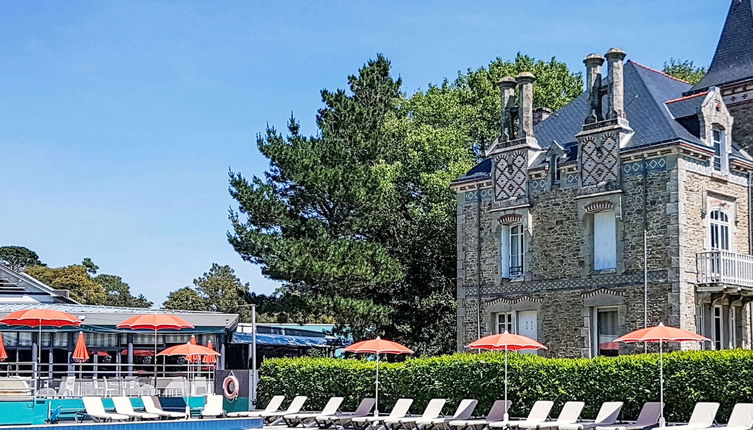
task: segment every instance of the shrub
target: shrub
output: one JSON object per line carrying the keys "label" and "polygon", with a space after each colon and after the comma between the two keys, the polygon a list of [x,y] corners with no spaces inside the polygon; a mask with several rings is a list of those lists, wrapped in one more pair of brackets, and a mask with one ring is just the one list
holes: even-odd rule
{"label": "shrub", "polygon": [[[611,358],[599,357],[592,359],[553,359],[530,355],[511,353],[509,357],[509,397],[513,402],[511,416],[524,416],[535,400],[542,399],[554,400],[557,409],[567,400],[581,400],[587,402],[582,417],[594,418],[602,402],[620,400],[625,402],[622,415],[626,419],[635,419],[643,402],[659,400],[659,354],[630,355]],[[479,399],[478,413],[485,413],[494,401],[504,396],[504,357],[503,353],[487,352],[479,354],[461,354],[424,358],[410,358],[403,362],[388,363],[380,362],[380,409],[386,412],[399,397],[415,398],[412,412],[420,412],[432,397],[448,398],[447,410],[454,409],[462,398]],[[701,401],[716,401],[721,403],[718,418],[725,422],[735,403],[753,400],[753,350],[678,352],[665,354],[665,415],[668,421],[686,421],[695,403]],[[298,395],[308,395],[308,408],[321,408],[330,396],[346,396],[345,409],[353,409],[361,398],[374,395],[375,362],[356,359],[300,358],[266,359],[261,368],[259,399],[264,405],[273,395],[282,394],[289,398]]]}

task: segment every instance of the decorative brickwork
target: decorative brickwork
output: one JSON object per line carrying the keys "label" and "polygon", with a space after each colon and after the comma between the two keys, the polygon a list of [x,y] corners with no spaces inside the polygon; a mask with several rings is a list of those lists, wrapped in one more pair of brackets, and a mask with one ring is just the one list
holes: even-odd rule
{"label": "decorative brickwork", "polygon": [[528,174],[527,169],[527,150],[518,150],[500,154],[494,157],[494,168],[495,200],[500,201],[527,195]]}

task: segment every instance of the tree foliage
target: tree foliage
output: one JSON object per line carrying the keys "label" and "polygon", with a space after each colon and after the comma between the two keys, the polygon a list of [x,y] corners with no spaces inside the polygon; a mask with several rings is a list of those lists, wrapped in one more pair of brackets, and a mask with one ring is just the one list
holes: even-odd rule
{"label": "tree foliage", "polygon": [[162,306],[168,309],[179,309],[208,311],[239,314],[240,321],[250,321],[250,309],[247,305],[246,298],[249,293],[249,286],[241,281],[230,266],[214,263],[208,272],[193,281],[193,287],[184,287],[170,293]]}
{"label": "tree foliage", "polygon": [[42,266],[43,264],[40,260],[36,252],[22,246],[2,246],[0,249],[0,264],[4,264],[12,270],[19,272],[24,271],[27,267],[34,266]]}
{"label": "tree foliage", "polygon": [[98,283],[93,280],[88,272],[86,267],[82,265],[71,265],[63,267],[53,268],[41,266],[34,266],[26,268],[26,273],[40,281],[56,289],[64,289],[69,291],[72,299],[84,304],[98,305],[103,304],[106,297],[105,289]]}
{"label": "tree foliage", "polygon": [[424,354],[453,350],[455,318],[455,196],[448,184],[478,161],[479,150],[497,134],[501,102],[495,82],[503,76],[529,70],[539,76],[539,86],[534,95],[536,103],[556,109],[581,92],[580,75],[570,73],[563,63],[538,61],[520,54],[513,63],[497,59],[486,67],[460,74],[454,82],[446,81],[406,99],[400,90],[401,81],[390,76],[390,62],[380,54],[348,79],[348,90],[321,91],[324,106],[317,115],[318,135],[302,136],[297,121],[291,117],[286,135],[270,127],[256,140],[260,151],[268,158],[271,165],[263,177],[245,178],[239,171],[230,173],[230,193],[239,205],[229,216],[233,227],[227,238],[244,259],[261,265],[264,275],[284,282],[286,289],[302,295],[334,317],[340,326],[348,326],[357,338],[380,334],[409,344]]}
{"label": "tree foliage", "polygon": [[688,82],[693,85],[699,82],[706,74],[706,68],[702,67],[698,67],[694,65],[693,61],[686,60],[682,60],[671,58],[669,61],[664,63],[663,72],[674,77]]}
{"label": "tree foliage", "polygon": [[105,298],[101,304],[108,306],[125,307],[148,308],[154,304],[146,298],[142,293],[137,296],[132,295],[129,284],[123,281],[120,276],[105,274],[100,274],[93,278],[95,282],[102,286],[105,291]]}

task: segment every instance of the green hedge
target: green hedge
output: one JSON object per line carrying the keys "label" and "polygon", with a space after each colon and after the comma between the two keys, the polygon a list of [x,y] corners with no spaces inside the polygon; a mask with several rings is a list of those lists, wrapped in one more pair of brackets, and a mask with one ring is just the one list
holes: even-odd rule
{"label": "green hedge", "polygon": [[[566,400],[581,400],[587,402],[582,417],[593,418],[603,401],[624,400],[623,419],[635,419],[643,402],[659,400],[659,356],[655,354],[630,355],[611,358],[601,357],[593,359],[550,359],[536,356],[511,353],[509,364],[509,397],[513,402],[511,416],[524,416],[536,399],[555,400],[555,414]],[[411,359],[396,363],[380,363],[380,410],[387,411],[398,397],[415,398],[412,412],[420,412],[432,397],[448,398],[447,412],[451,412],[462,398],[475,398],[479,400],[478,413],[485,413],[493,401],[504,396],[504,356],[500,353],[491,352],[479,354],[467,354]],[[753,350],[680,352],[665,354],[665,411],[668,421],[686,421],[695,403],[699,401],[717,401],[722,404],[717,419],[725,423],[735,402],[753,402]],[[352,359],[285,358],[264,360],[260,374],[259,401],[265,405],[272,395],[283,394],[289,399],[296,395],[308,395],[308,409],[321,408],[328,398],[335,395],[345,396],[344,409],[353,409],[362,397],[373,396],[375,362]]]}

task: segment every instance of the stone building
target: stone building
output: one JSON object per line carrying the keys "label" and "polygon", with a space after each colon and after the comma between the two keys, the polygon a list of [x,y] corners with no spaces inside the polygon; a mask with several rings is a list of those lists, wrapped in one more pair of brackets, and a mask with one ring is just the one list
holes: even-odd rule
{"label": "stone building", "polygon": [[533,106],[534,76],[528,73],[499,80],[503,109],[499,136],[487,151],[485,160],[452,184],[457,193],[458,350],[477,337],[506,330],[536,338],[550,348],[543,354],[568,357],[614,355],[629,351],[612,340],[629,331],[661,322],[701,333],[714,340],[705,348],[750,348],[753,344],[753,256],[751,252],[751,178],[753,158],[740,148],[751,148],[753,118],[753,14],[750,0],[733,0],[709,73],[696,87],[633,61],[625,61],[626,54],[618,49],[585,57],[586,92],[552,115]]}

